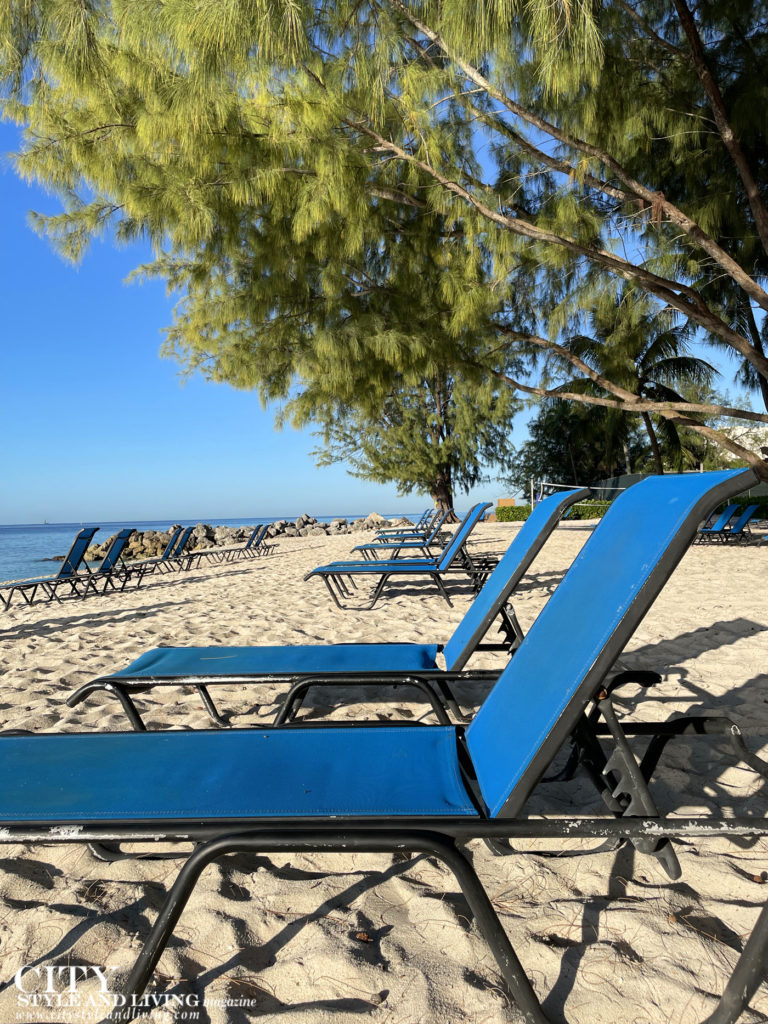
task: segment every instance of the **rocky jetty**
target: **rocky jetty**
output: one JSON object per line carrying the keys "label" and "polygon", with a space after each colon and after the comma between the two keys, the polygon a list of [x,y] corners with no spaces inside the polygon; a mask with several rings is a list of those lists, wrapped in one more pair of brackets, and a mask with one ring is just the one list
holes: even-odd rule
{"label": "rocky jetty", "polygon": [[[313,516],[304,513],[294,520],[279,519],[269,525],[267,533],[269,538],[337,535],[347,533],[360,533],[394,527],[412,525],[410,520],[404,518],[389,520],[374,511],[366,517],[353,520],[337,518],[328,523],[321,523]],[[186,550],[192,551],[218,547],[229,547],[244,543],[252,533],[254,526],[228,527],[200,523],[195,526]],[[163,553],[176,526],[172,526],[168,531],[135,531],[124,550],[124,559],[129,560],[139,560],[157,557]],[[102,542],[89,548],[87,555],[87,561],[98,561],[103,558],[113,537],[108,537]],[[64,557],[58,556],[57,561]]]}

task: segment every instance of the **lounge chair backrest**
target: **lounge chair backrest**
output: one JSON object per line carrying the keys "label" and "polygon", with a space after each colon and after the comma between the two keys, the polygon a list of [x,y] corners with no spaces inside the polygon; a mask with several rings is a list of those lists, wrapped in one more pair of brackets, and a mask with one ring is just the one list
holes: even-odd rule
{"label": "lounge chair backrest", "polygon": [[443,650],[448,671],[461,671],[503,605],[531,564],[564,512],[576,502],[586,499],[591,492],[588,488],[559,492],[538,503],[516,535],[507,550],[473,602]]}
{"label": "lounge chair backrest", "polygon": [[737,509],[737,504],[729,504],[712,525],[708,527],[703,528],[704,532],[718,532],[722,531]]}
{"label": "lounge chair backrest", "polygon": [[752,486],[757,476],[750,470],[725,471],[651,477],[627,489],[616,499],[541,612],[467,730],[466,740],[482,796],[492,817],[518,814],[532,789],[574,727],[585,708],[685,552],[704,516],[712,507]]}
{"label": "lounge chair backrest", "polygon": [[472,507],[441,554],[438,564],[438,570],[443,571],[448,569],[476,524],[482,517],[486,509],[490,507],[490,503],[479,503]]}
{"label": "lounge chair backrest", "polygon": [[441,529],[446,519],[452,510],[448,509],[436,514],[428,528],[430,531],[425,540],[425,543],[429,544],[434,540]]}
{"label": "lounge chair backrest", "polygon": [[75,575],[83,560],[92,539],[99,527],[81,529],[75,538],[57,573],[55,578],[66,578]]}
{"label": "lounge chair backrest", "polygon": [[758,504],[753,504],[746,508],[733,523],[728,531],[726,531],[726,536],[733,536],[742,533],[747,524],[752,517],[754,513],[758,508]]}
{"label": "lounge chair backrest", "polygon": [[182,527],[178,525],[172,532],[169,540],[160,558],[161,561],[165,561],[172,556],[171,555],[174,550],[177,541],[182,531]]}
{"label": "lounge chair backrest", "polygon": [[171,557],[175,558],[181,555],[184,551],[194,529],[195,528],[191,526],[184,529],[179,538],[177,545],[172,554]]}
{"label": "lounge chair backrest", "polygon": [[134,532],[134,528],[125,528],[113,537],[109,547],[105,554],[101,564],[98,568],[98,573],[110,572],[118,561],[128,540]]}
{"label": "lounge chair backrest", "polygon": [[[257,549],[264,539],[269,528],[269,524],[264,524],[257,528],[257,534],[255,540],[252,540],[250,546],[253,550]],[[246,545],[247,548],[250,545]]]}
{"label": "lounge chair backrest", "polygon": [[254,528],[245,545],[245,550],[247,550],[254,546],[257,546],[260,541],[263,530],[262,524],[257,524]]}

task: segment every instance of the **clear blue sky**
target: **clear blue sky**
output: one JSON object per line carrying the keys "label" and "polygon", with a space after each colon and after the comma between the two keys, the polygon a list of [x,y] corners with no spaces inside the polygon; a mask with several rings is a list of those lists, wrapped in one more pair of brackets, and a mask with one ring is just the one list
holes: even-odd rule
{"label": "clear blue sky", "polygon": [[[170,323],[172,303],[160,282],[125,285],[126,275],[152,254],[139,246],[117,248],[109,241],[95,243],[78,268],[66,263],[27,224],[28,211],[58,212],[58,200],[18,179],[6,155],[18,147],[16,127],[0,124],[0,310],[0,403],[4,423],[0,523],[105,521],[194,518],[207,519],[309,513],[314,515],[418,510],[430,502],[423,495],[398,498],[394,487],[373,485],[348,476],[342,466],[318,469],[308,454],[317,443],[310,432],[274,431],[272,410],[263,411],[256,396],[198,378],[181,382],[177,363],[160,357],[161,329]],[[460,510],[475,500],[492,500],[505,490],[495,483],[455,499]]]}

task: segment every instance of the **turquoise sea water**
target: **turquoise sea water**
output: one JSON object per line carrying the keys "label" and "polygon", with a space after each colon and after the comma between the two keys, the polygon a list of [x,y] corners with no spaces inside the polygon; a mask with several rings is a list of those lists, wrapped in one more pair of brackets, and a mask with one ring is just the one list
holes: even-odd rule
{"label": "turquoise sea water", "polygon": [[[157,521],[100,523],[96,521],[85,523],[71,523],[7,525],[0,525],[0,581],[16,580],[52,574],[58,570],[58,563],[49,561],[53,556],[66,554],[77,532],[84,526],[99,526],[99,530],[94,539],[95,543],[102,542],[122,528],[130,526],[142,531],[151,529],[165,531],[173,524],[167,520]],[[300,513],[290,515],[234,519],[218,518],[204,520],[212,525],[243,526],[274,521],[278,519],[295,520]],[[181,520],[174,521],[184,526],[198,524],[199,519]],[[354,513],[339,516],[351,520],[368,513]],[[329,522],[338,516],[316,516],[320,522]],[[398,513],[407,515],[411,518],[418,514]]]}

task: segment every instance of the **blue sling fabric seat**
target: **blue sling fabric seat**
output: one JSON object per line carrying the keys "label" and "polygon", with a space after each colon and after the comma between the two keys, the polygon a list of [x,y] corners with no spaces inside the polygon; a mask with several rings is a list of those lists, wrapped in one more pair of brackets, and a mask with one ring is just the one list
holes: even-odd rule
{"label": "blue sling fabric seat", "polygon": [[9,608],[14,595],[18,593],[27,604],[32,604],[39,590],[47,600],[60,600],[58,593],[59,587],[64,586],[68,588],[69,596],[82,596],[87,590],[86,577],[80,573],[87,550],[94,535],[98,531],[98,527],[82,528],[76,536],[56,575],[51,577],[42,577],[0,585],[0,600],[5,610]]}
{"label": "blue sling fabric seat", "polygon": [[[322,645],[211,647],[162,647],[145,652],[125,668],[82,685],[67,701],[72,708],[95,692],[110,692],[119,698],[133,727],[143,729],[143,721],[128,691],[145,689],[147,685],[190,684],[200,689],[206,709],[217,724],[224,724],[206,688],[213,683],[266,681],[281,676],[291,680],[309,676],[358,676],[362,673],[412,673],[437,671],[437,653],[443,650],[447,675],[462,672],[475,649],[511,650],[522,640],[522,633],[513,610],[506,603],[566,510],[589,495],[588,488],[560,492],[541,501],[516,533],[514,539],[444,647],[440,644],[396,643],[342,643]],[[506,638],[504,643],[480,643],[499,615]],[[294,715],[310,683],[286,697],[286,712]],[[462,717],[447,687],[438,693],[456,716]]]}
{"label": "blue sling fabric seat", "polygon": [[[462,844],[473,838],[493,840],[543,837],[553,841],[598,837],[629,841],[641,852],[655,856],[674,879],[681,870],[668,838],[768,836],[768,820],[754,816],[663,817],[648,790],[649,771],[641,771],[603,688],[606,674],[678,564],[709,507],[751,485],[756,474],[739,470],[652,478],[630,488],[615,501],[540,614],[469,728],[438,726],[323,726],[239,731],[0,736],[0,843],[49,843],[154,840],[198,842],[168,894],[132,971],[119,987],[129,1010],[112,1020],[130,1019],[205,865],[229,853],[391,851],[425,852],[441,859],[454,874],[514,1000],[528,1024],[550,1023]],[[583,715],[594,700],[616,750],[593,781],[603,787],[610,815],[591,819],[572,812],[560,818],[517,817],[565,739],[590,723]],[[768,939],[768,902],[761,912],[709,1024],[734,1024],[764,976]],[[768,765],[746,752],[749,765],[768,778]]]}
{"label": "blue sling fabric seat", "polygon": [[335,604],[342,609],[339,597],[348,598],[351,594],[343,579],[351,580],[355,576],[379,576],[369,603],[360,607],[364,610],[372,608],[382,594],[387,583],[392,578],[403,578],[407,576],[425,576],[433,582],[448,604],[453,605],[445,588],[442,576],[451,570],[457,559],[472,578],[473,572],[472,560],[466,551],[465,544],[471,532],[489,507],[491,503],[479,503],[472,507],[438,558],[407,558],[388,560],[370,560],[337,562],[318,567],[304,577],[305,581],[317,575],[324,581]]}
{"label": "blue sling fabric seat", "polygon": [[[0,804],[0,821],[97,822],[101,820],[146,821],[161,819],[195,820],[209,817],[213,808],[218,819],[261,817],[344,815],[430,815],[477,814],[461,779],[455,730],[451,727],[354,727],[320,730],[286,727],[267,731],[249,730],[91,734],[87,736],[59,734],[3,738],[0,744],[0,767],[13,763],[19,780],[15,794]],[[253,785],[258,779],[269,779],[269,786]]]}

